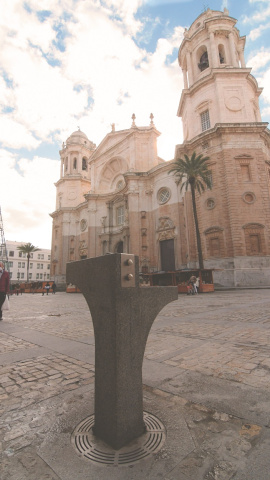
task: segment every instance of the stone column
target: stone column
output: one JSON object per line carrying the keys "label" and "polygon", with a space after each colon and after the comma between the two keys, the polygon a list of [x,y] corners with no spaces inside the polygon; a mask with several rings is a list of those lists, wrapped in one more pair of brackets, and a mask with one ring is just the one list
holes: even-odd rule
{"label": "stone column", "polygon": [[235,45],[234,40],[234,36],[232,32],[230,32],[229,35],[230,54],[231,58],[231,62],[234,67],[238,67],[239,66],[236,58]]}
{"label": "stone column", "polygon": [[99,257],[70,263],[67,266],[67,281],[77,285],[83,294],[88,304],[93,320],[95,339],[95,422],[94,431],[95,435],[117,450],[145,432],[143,417],[142,371],[144,352],[149,332],[156,316],[165,305],[178,298],[177,287],[153,287],[143,288],[139,287],[139,264],[138,257],[130,254],[110,254]]}
{"label": "stone column", "polygon": [[184,85],[184,89],[188,89],[188,82],[187,75],[187,71],[186,69],[182,69],[183,75]]}
{"label": "stone column", "polygon": [[241,48],[238,53],[239,53],[239,55],[241,66],[242,68],[246,68],[246,65],[244,55],[244,50],[245,49]]}
{"label": "stone column", "polygon": [[217,53],[217,47],[215,43],[214,33],[212,32],[210,32],[210,44],[211,52],[212,68],[216,68],[220,65],[219,64]]}
{"label": "stone column", "polygon": [[193,83],[193,72],[192,67],[191,56],[189,51],[188,50],[186,54],[187,66],[189,82],[189,88]]}

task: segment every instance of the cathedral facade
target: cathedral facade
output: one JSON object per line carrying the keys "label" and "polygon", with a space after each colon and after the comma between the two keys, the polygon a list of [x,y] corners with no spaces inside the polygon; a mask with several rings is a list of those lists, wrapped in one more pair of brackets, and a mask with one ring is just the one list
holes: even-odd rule
{"label": "cathedral facade", "polygon": [[[209,157],[212,187],[196,198],[205,267],[214,269],[214,281],[223,286],[239,286],[270,285],[270,168],[266,162],[270,159],[270,132],[261,118],[259,104],[260,90],[250,68],[246,68],[244,56],[245,37],[241,37],[233,19],[225,8],[224,12],[208,10],[197,18],[185,33],[179,51],[179,63],[183,73],[184,83],[177,114],[182,118],[184,143],[175,147],[175,159],[195,152]],[[79,130],[71,134],[60,150],[61,162],[60,180],[56,183],[57,194],[56,209],[51,215],[53,219],[51,276],[58,283],[65,283],[66,262],[103,255],[109,252],[124,252],[138,255],[141,272],[173,271],[198,266],[196,240],[190,192],[180,194],[180,185],[176,177],[169,173],[173,160],[167,163],[158,156],[157,139],[160,134],[155,125],[152,113],[147,127],[137,126],[134,114],[130,129],[115,131],[115,125],[97,147]]]}

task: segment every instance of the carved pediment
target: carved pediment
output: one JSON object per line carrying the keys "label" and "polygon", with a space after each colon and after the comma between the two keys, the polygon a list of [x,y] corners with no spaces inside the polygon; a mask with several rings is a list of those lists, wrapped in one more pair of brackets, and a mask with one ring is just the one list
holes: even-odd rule
{"label": "carved pediment", "polygon": [[170,229],[174,229],[175,227],[173,221],[168,217],[160,217],[158,221],[158,226],[157,231],[160,231]]}
{"label": "carved pediment", "polygon": [[158,239],[159,241],[176,238],[175,237],[175,227],[173,221],[168,217],[160,217],[158,221],[158,226],[157,230],[158,234]]}

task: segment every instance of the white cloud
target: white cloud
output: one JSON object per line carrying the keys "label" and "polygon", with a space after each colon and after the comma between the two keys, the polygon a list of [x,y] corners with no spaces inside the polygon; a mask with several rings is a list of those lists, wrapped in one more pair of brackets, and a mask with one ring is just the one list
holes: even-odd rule
{"label": "white cloud", "polygon": [[33,243],[45,248],[50,248],[51,238],[51,219],[48,214],[55,210],[55,191],[54,182],[58,179],[59,175],[60,162],[59,161],[35,157],[32,161],[24,158],[17,160],[16,156],[3,149],[0,151],[1,177],[4,181],[1,184],[1,207],[4,224],[4,228],[6,240],[14,240]]}
{"label": "white cloud", "polygon": [[270,49],[268,50],[267,50],[263,48],[262,49],[248,59],[247,66],[247,67],[252,68],[253,72],[251,73],[253,73],[265,67],[270,60]]}
{"label": "white cloud", "polygon": [[260,25],[259,27],[252,30],[250,32],[248,36],[248,38],[252,41],[254,41],[262,35],[265,30],[270,29],[270,23],[265,24],[267,25]]}
{"label": "white cloud", "polygon": [[254,13],[247,16],[248,15],[244,15],[242,20],[244,24],[251,24],[263,22],[270,16],[270,8],[268,0],[267,2],[268,6],[267,4],[266,9],[264,6],[260,6],[260,9],[255,11]]}
{"label": "white cloud", "polygon": [[263,100],[264,105],[261,113],[263,118],[268,118],[269,114],[270,102],[270,51],[263,48],[261,50],[251,56],[247,62],[247,66],[252,68],[252,74],[255,74],[259,87],[263,87],[263,91],[260,98]]}
{"label": "white cloud", "polygon": [[[3,76],[0,80],[0,103],[2,110],[0,117],[0,141],[4,149],[0,152],[1,175],[5,180],[2,192],[2,212],[4,216],[6,239],[25,242],[29,241],[41,247],[49,247],[51,235],[51,220],[48,214],[55,209],[55,188],[53,184],[59,177],[59,161],[36,157],[30,159],[17,157],[8,152],[8,148],[16,149],[25,148],[33,150],[53,136],[59,138],[59,145],[79,126],[93,142],[99,143],[110,129],[110,124],[114,122],[117,129],[130,128],[131,116],[135,112],[137,126],[150,124],[149,114],[153,112],[155,125],[162,133],[159,142],[159,156],[168,159],[173,158],[175,143],[181,143],[181,121],[175,116],[182,88],[182,74],[177,62],[171,63],[170,56],[180,44],[183,36],[183,27],[176,28],[170,37],[159,39],[154,53],[149,53],[137,45],[134,39],[143,26],[134,16],[143,0],[96,0],[76,2],[72,0],[42,0],[42,10],[52,11],[46,21],[40,22],[37,16],[37,0],[28,0],[27,4],[32,12],[25,11],[23,0],[13,0],[5,5],[0,20],[0,39],[1,43],[0,60]],[[65,28],[60,30],[61,21]]]}

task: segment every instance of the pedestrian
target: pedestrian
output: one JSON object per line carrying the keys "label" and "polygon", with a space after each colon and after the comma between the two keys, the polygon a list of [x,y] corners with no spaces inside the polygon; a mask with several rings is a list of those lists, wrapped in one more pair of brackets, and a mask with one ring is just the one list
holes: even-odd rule
{"label": "pedestrian", "polygon": [[188,294],[187,292],[188,296],[190,294],[194,295],[195,291],[194,292],[194,287],[196,280],[196,279],[195,275],[192,275],[189,280],[187,284],[188,290]]}
{"label": "pedestrian", "polygon": [[2,320],[2,307],[4,302],[6,298],[6,296],[9,292],[9,273],[5,270],[4,265],[1,261],[0,263],[0,320]]}
{"label": "pedestrian", "polygon": [[56,286],[55,282],[53,282],[52,287],[52,293],[55,294],[57,286],[56,288]]}
{"label": "pedestrian", "polygon": [[44,290],[42,294],[43,296],[44,294],[45,290],[46,291],[48,296],[49,292],[50,286],[51,285],[47,282],[44,288]]}
{"label": "pedestrian", "polygon": [[200,280],[199,277],[197,277],[195,282],[194,285],[194,289],[196,294],[198,294],[199,284]]}

